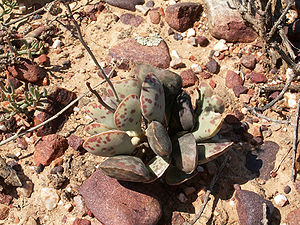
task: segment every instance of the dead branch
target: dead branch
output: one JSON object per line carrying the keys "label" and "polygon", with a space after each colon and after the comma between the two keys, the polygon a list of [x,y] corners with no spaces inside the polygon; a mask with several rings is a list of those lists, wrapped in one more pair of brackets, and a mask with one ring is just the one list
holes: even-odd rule
{"label": "dead branch", "polygon": [[224,160],[219,168],[217,173],[216,173],[212,179],[209,187],[207,191],[206,192],[204,201],[201,207],[199,212],[197,213],[192,221],[188,223],[185,224],[188,225],[192,225],[196,223],[201,216],[204,211],[205,208],[209,200],[209,197],[217,180],[219,177],[226,164],[229,159],[229,155],[227,154]]}
{"label": "dead branch", "polygon": [[294,130],[293,141],[293,145],[292,152],[293,150],[292,162],[291,175],[291,179],[294,183],[296,179],[296,172],[295,163],[297,151],[298,141],[298,132],[299,122],[300,104],[300,98],[298,101],[296,114],[295,119]]}

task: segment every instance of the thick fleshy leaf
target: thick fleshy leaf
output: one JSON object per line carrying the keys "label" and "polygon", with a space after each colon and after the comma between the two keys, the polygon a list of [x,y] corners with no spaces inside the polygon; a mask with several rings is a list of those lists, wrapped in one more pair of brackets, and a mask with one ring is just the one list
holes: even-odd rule
{"label": "thick fleshy leaf", "polygon": [[142,120],[140,107],[139,102],[139,97],[136,95],[127,95],[129,96],[125,97],[118,107],[114,114],[114,122],[116,127],[121,130],[135,131],[138,133],[142,132],[141,131],[141,120]]}
{"label": "thick fleshy leaf", "polygon": [[234,142],[226,141],[228,140],[223,140],[223,143],[220,139],[220,142],[216,143],[205,143],[197,144],[198,158],[198,165],[206,163],[214,159],[224,153],[230,148],[233,143]]}
{"label": "thick fleshy leaf", "polygon": [[94,122],[94,123],[87,125],[85,129],[87,133],[90,133],[88,134],[93,135],[101,133],[105,131],[107,131],[111,130],[111,128],[103,124]]}
{"label": "thick fleshy leaf", "polygon": [[159,156],[155,156],[146,166],[150,172],[151,172],[152,176],[151,180],[148,182],[152,182],[154,181],[162,176],[169,166],[170,164],[170,160],[165,159]]}
{"label": "thick fleshy leaf", "polygon": [[195,130],[192,134],[193,134],[197,142],[205,140],[210,138],[217,134],[218,131],[220,130],[223,119],[221,114],[220,113],[216,113],[212,111],[205,111],[207,112],[202,112],[200,116],[198,117],[198,121],[197,126]]}
{"label": "thick fleshy leaf", "polygon": [[131,139],[127,133],[123,131],[117,130],[111,130],[109,131],[103,132],[99,134],[92,136],[85,141],[83,145],[84,149],[96,155],[103,156],[107,157],[112,156],[124,154],[131,154],[135,148],[131,142]]}
{"label": "thick fleshy leaf", "polygon": [[105,125],[112,128],[115,128],[113,116],[113,112],[110,111],[100,104],[101,103],[96,102],[92,102],[87,105],[86,110],[87,114],[93,119],[97,122]]}
{"label": "thick fleshy leaf", "polygon": [[169,166],[169,167],[166,172],[165,180],[168,185],[177,185],[181,184],[197,175],[197,170],[196,170],[192,173],[191,174],[187,174],[177,168],[178,167],[173,166]]}
{"label": "thick fleshy leaf", "polygon": [[191,133],[187,133],[179,138],[174,142],[173,143],[173,152],[174,150],[173,157],[176,165],[179,169],[188,174],[191,174],[195,169],[197,165],[198,161],[198,154],[196,145],[196,141],[194,137]]}
{"label": "thick fleshy leaf", "polygon": [[169,157],[172,151],[172,144],[169,136],[165,128],[161,123],[156,121],[152,121],[146,130],[146,134],[149,144],[151,148],[158,156],[165,157]]}
{"label": "thick fleshy leaf", "polygon": [[155,120],[163,123],[165,111],[165,100],[164,91],[162,86],[158,78],[153,74],[149,73],[146,77],[142,85],[141,95],[140,97],[141,111],[144,117],[150,122]]}
{"label": "thick fleshy leaf", "polygon": [[100,164],[100,167],[105,174],[116,179],[125,181],[138,182],[146,182],[150,180],[151,178],[149,170],[147,169],[145,165],[140,158],[135,157],[131,156],[115,156],[109,158]]}
{"label": "thick fleshy leaf", "polygon": [[[127,96],[132,94],[135,95],[140,96],[141,86],[137,79],[126,79],[122,80],[112,81],[112,82],[120,100],[121,101]],[[113,91],[112,90],[110,86],[106,83],[105,86],[107,93],[108,97],[114,97]]]}
{"label": "thick fleshy leaf", "polygon": [[194,115],[191,100],[190,96],[185,92],[184,91],[179,95],[177,97],[177,104],[179,121],[180,121],[182,129],[187,131],[193,129],[194,125]]}
{"label": "thick fleshy leaf", "polygon": [[197,110],[198,114],[199,114],[204,111],[212,111],[220,113],[223,113],[225,108],[223,101],[221,98],[215,95],[213,95],[213,91],[209,84],[203,82],[199,84],[200,95],[201,101],[200,108]]}

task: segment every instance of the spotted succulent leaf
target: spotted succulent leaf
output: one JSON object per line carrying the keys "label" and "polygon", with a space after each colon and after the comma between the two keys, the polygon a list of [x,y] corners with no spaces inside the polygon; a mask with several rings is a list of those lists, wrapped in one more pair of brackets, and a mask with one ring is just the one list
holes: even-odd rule
{"label": "spotted succulent leaf", "polygon": [[88,134],[93,135],[101,133],[105,131],[107,131],[111,129],[111,128],[105,125],[100,123],[94,122],[94,123],[87,125],[85,129],[87,133],[90,133]]}
{"label": "spotted succulent leaf", "polygon": [[169,157],[172,151],[172,144],[169,136],[165,128],[161,123],[156,121],[152,121],[146,130],[146,135],[150,146],[153,151],[154,152],[158,155],[162,157]]}
{"label": "spotted succulent leaf", "polygon": [[133,156],[113,156],[115,157],[110,157],[100,164],[100,167],[105,174],[116,179],[125,181],[138,182],[146,182],[150,180],[151,178],[150,173],[141,159]]}
{"label": "spotted succulent leaf", "polygon": [[[122,80],[112,81],[112,83],[117,93],[120,100],[121,101],[127,96],[132,94],[135,95],[140,96],[141,86],[137,79],[126,79]],[[107,93],[108,97],[113,98],[114,96],[113,92],[110,86],[106,82],[105,86]]]}
{"label": "spotted succulent leaf", "polygon": [[232,142],[225,140],[220,140],[220,142],[212,143],[203,143],[197,144],[198,158],[198,165],[206,163],[212,160],[229,150],[233,143],[234,142]]}
{"label": "spotted succulent leaf", "polygon": [[197,126],[195,130],[192,134],[193,134],[197,142],[205,140],[210,138],[214,136],[220,130],[223,119],[222,115],[219,113],[218,113],[211,111],[204,111],[206,112],[202,112],[200,116],[198,117],[198,121]]}
{"label": "spotted succulent leaf", "polygon": [[177,185],[181,184],[197,175],[197,171],[195,170],[193,173],[189,174],[184,173],[181,169],[180,171],[177,167],[170,165],[166,172],[165,180],[168,185]]}
{"label": "spotted succulent leaf", "polygon": [[151,173],[152,177],[150,181],[148,182],[152,182],[157,179],[161,177],[167,169],[168,168],[170,164],[170,160],[159,156],[155,156],[146,166]]}
{"label": "spotted succulent leaf", "polygon": [[116,127],[121,130],[130,131],[135,131],[138,133],[142,132],[141,131],[141,112],[139,102],[139,97],[136,95],[127,95],[129,96],[125,97],[118,107],[114,114],[114,122]]}
{"label": "spotted succulent leaf", "polygon": [[150,122],[154,120],[156,121],[163,122],[164,118],[165,110],[165,99],[163,87],[158,79],[154,74],[150,73],[145,77],[145,79],[142,85],[140,100],[141,110],[143,116]]}
{"label": "spotted succulent leaf", "polygon": [[198,161],[198,154],[196,145],[196,141],[194,137],[191,133],[188,133],[180,137],[175,141],[173,143],[173,157],[176,165],[179,169],[188,174],[191,174],[195,169],[197,165]]}
{"label": "spotted succulent leaf", "polygon": [[108,157],[117,155],[126,154],[131,154],[135,148],[131,142],[131,139],[127,133],[123,131],[117,130],[109,130],[111,131],[106,131],[99,134],[94,135],[90,137],[84,142],[83,147],[88,151],[96,155]]}
{"label": "spotted succulent leaf", "polygon": [[104,106],[97,102],[92,102],[87,105],[86,110],[87,114],[93,119],[97,122],[105,125],[112,128],[115,128],[113,117],[114,113],[110,111],[104,107]]}

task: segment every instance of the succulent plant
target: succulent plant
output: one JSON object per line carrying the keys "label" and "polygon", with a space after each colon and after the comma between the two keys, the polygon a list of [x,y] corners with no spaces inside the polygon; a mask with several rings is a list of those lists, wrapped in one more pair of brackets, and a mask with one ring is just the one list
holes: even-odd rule
{"label": "succulent plant", "polygon": [[87,113],[96,121],[86,127],[86,131],[92,135],[84,143],[83,147],[88,151],[98,156],[109,157],[99,165],[104,173],[116,179],[135,182],[152,182],[164,175],[167,183],[171,185],[179,184],[194,176],[197,172],[196,167],[213,159],[224,152],[233,144],[229,141],[220,139],[216,135],[222,125],[224,106],[223,102],[218,96],[214,95],[210,86],[205,83],[199,84],[199,97],[197,103],[196,110],[193,110],[190,97],[182,90],[181,79],[177,74],[145,64],[139,64],[135,70],[136,78],[114,81],[112,82],[121,102],[117,101],[109,85],[105,85],[106,94],[102,99],[111,109],[106,108],[98,102],[92,102],[87,107]]}

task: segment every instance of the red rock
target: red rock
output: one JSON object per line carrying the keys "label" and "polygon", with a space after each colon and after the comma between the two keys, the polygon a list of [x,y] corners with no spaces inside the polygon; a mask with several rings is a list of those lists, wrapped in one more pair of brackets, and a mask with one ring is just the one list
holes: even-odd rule
{"label": "red rock", "polygon": [[204,79],[208,79],[213,76],[209,73],[207,72],[200,72],[199,75],[200,76]]}
{"label": "red rock", "polygon": [[163,17],[164,19],[165,16],[164,9],[161,7],[160,6],[158,10],[162,18]]}
{"label": "red rock", "polygon": [[83,147],[82,146],[84,142],[85,141],[81,138],[75,135],[71,135],[68,139],[68,145],[71,147],[76,151],[81,150],[79,149]]}
{"label": "red rock", "polygon": [[254,55],[244,55],[246,56],[242,56],[241,60],[241,64],[247,68],[252,70],[253,69],[255,68],[256,64],[256,59]]}
{"label": "red rock", "polygon": [[138,187],[144,187],[143,184],[124,182],[121,183],[116,180],[105,175],[99,170],[98,170],[89,177],[82,185],[79,190],[79,192],[83,197],[87,207],[101,223],[106,224],[138,225],[146,225],[157,224],[161,216],[162,212],[159,202],[155,198],[143,193],[143,190],[136,191]]}
{"label": "red rock", "polygon": [[227,73],[225,80],[225,83],[226,87],[231,88],[235,87],[233,86],[242,85],[243,83],[243,81],[241,77],[236,73],[234,71],[228,70]]}
{"label": "red rock", "polygon": [[7,195],[3,193],[0,192],[0,204],[4,204],[8,206],[11,202],[13,198],[11,195]]}
{"label": "red rock", "polygon": [[211,73],[217,74],[220,70],[220,66],[217,61],[212,58],[211,58],[209,62],[205,65],[206,69]]}
{"label": "red rock", "polygon": [[9,214],[10,208],[7,206],[3,204],[0,204],[0,220],[3,220],[7,218]]}
{"label": "red rock", "polygon": [[274,208],[273,204],[269,201],[265,199],[257,194],[251,191],[243,190],[236,190],[235,197],[237,201],[236,208],[238,215],[240,223],[240,224],[247,225],[261,224],[261,220],[263,219],[263,204],[264,202],[267,206],[267,219],[270,219]]}
{"label": "red rock", "polygon": [[135,8],[136,5],[143,5],[145,3],[144,0],[106,0],[105,2],[110,5],[123,9],[127,9],[128,10],[133,11],[137,10]]}
{"label": "red rock", "polygon": [[240,94],[240,101],[243,103],[249,103],[251,98],[252,97],[248,94]]}
{"label": "red rock", "polygon": [[49,165],[52,161],[59,157],[63,155],[65,150],[68,148],[68,143],[66,139],[62,136],[56,134],[53,134],[42,137],[35,146],[34,157],[34,161],[36,165],[41,164],[45,166]]}
{"label": "red rock", "polygon": [[215,38],[220,39],[224,39],[229,42],[251,42],[256,39],[257,35],[250,27],[247,27],[243,19],[239,13],[238,10],[232,9],[228,6],[227,0],[204,0],[204,4],[206,5],[206,9],[208,18],[208,23],[210,32]]}
{"label": "red rock", "polygon": [[43,68],[40,67],[35,63],[27,59],[22,58],[18,64],[15,64],[11,66],[8,66],[8,70],[12,76],[20,80],[25,81],[32,83],[40,83],[46,75],[46,73]]}
{"label": "red rock", "polygon": [[158,24],[160,23],[161,15],[158,10],[159,9],[153,9],[148,12],[150,19],[150,21],[154,24]]}
{"label": "red rock", "polygon": [[248,92],[248,88],[244,87],[246,86],[241,85],[237,85],[233,87],[233,91],[236,97],[238,97],[242,94],[246,94]]}
{"label": "red rock", "polygon": [[209,84],[213,90],[216,86],[216,83],[211,79],[209,82]]}
{"label": "red rock", "polygon": [[76,218],[74,222],[73,221],[73,225],[91,225],[91,221],[90,221],[86,219],[84,219]]}
{"label": "red rock", "polygon": [[25,139],[24,137],[20,137],[22,138],[18,138],[17,141],[17,146],[22,149],[24,150],[27,149],[28,145],[28,144]]}
{"label": "red rock", "polygon": [[192,69],[187,69],[189,70],[185,70],[181,72],[180,76],[182,80],[182,86],[185,87],[191,86],[195,84],[198,80],[197,76],[195,74]]}
{"label": "red rock", "polygon": [[141,16],[137,16],[130,13],[125,13],[120,16],[120,21],[124,24],[133,26],[138,27],[144,20]]}
{"label": "red rock", "polygon": [[41,54],[37,59],[38,64],[43,65],[49,64],[49,59],[47,55],[45,54]]}
{"label": "red rock", "polygon": [[250,77],[251,82],[256,83],[263,83],[267,82],[267,79],[265,75],[261,73],[253,72],[251,72]]}
{"label": "red rock", "polygon": [[130,39],[126,41],[114,46],[111,48],[107,57],[107,61],[110,62],[112,58],[122,59],[128,63],[130,62],[137,63],[144,63],[152,65],[161,68],[168,68],[170,64],[170,59],[169,50],[167,44],[163,41],[160,42],[158,46],[154,46],[150,47],[148,46],[144,46],[140,44],[134,39]]}
{"label": "red rock", "polygon": [[209,43],[209,41],[206,37],[202,36],[197,36],[196,39],[197,39],[197,43],[202,47],[206,47]]}
{"label": "red rock", "polygon": [[178,3],[167,7],[165,14],[165,19],[169,26],[174,29],[180,32],[183,32],[192,27],[195,21],[199,18],[200,14],[202,11],[202,6],[199,4],[187,2],[185,3]]}
{"label": "red rock", "polygon": [[300,223],[300,216],[299,218],[300,212],[300,208],[298,208],[290,212],[287,216],[287,224],[290,225],[299,225]]}
{"label": "red rock", "polygon": [[[76,98],[76,94],[75,93],[62,88],[56,88],[54,92],[50,93],[47,97],[48,102],[46,106],[40,110],[36,110],[35,113],[34,118],[34,122],[35,126],[43,122],[48,119],[52,116],[54,115]],[[58,129],[60,129],[68,118],[69,115],[73,112],[73,108],[74,108],[76,104],[74,106],[70,108],[60,116],[56,119],[39,128],[35,131],[38,137],[39,136],[44,136],[49,134],[56,133]]]}

